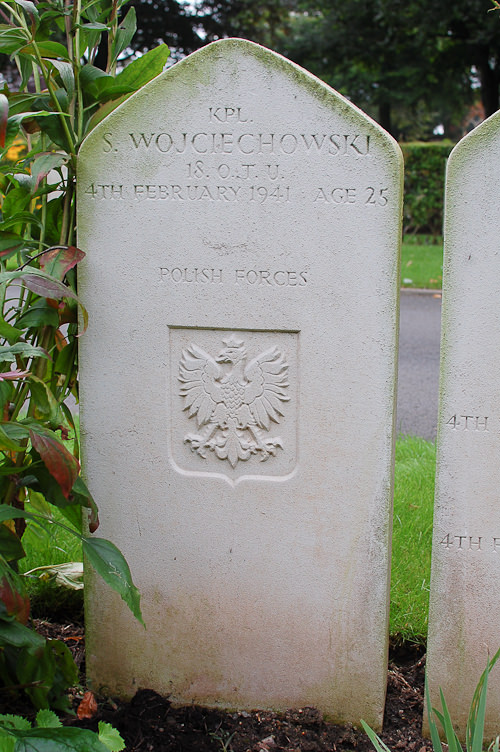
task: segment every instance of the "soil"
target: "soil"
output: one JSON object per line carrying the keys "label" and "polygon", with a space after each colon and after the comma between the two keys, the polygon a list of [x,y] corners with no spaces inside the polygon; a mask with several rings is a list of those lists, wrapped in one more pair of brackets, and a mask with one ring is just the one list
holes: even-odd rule
{"label": "soil", "polygon": [[[66,723],[96,730],[99,719],[107,721],[119,730],[126,744],[126,752],[373,752],[373,746],[363,732],[351,726],[338,726],[324,721],[316,708],[306,707],[291,709],[284,713],[254,710],[250,712],[224,712],[192,705],[180,708],[172,707],[168,699],[151,690],[145,689],[139,691],[129,703],[110,698],[98,698],[97,712],[92,719],[84,720],[68,717]],[[422,646],[404,646],[391,650],[388,675],[387,696],[382,739],[392,752],[431,752],[432,744],[421,736],[425,655]],[[49,637],[63,640],[71,650],[82,673],[82,688],[75,690],[72,699],[75,709],[81,701],[85,687],[84,670],[84,629],[78,624],[57,624],[35,619],[37,630]],[[1,712],[21,712],[17,703],[16,707],[2,707]]]}

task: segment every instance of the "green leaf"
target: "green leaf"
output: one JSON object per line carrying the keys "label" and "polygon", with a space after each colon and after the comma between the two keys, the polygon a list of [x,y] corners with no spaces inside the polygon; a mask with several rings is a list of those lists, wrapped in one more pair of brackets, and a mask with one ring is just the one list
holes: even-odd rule
{"label": "green leaf", "polygon": [[[67,49],[61,43],[48,40],[49,41],[40,41],[35,44],[41,57],[50,59],[59,58],[70,61]],[[28,54],[35,55],[35,46],[31,43],[22,48],[21,52]]]}
{"label": "green leaf", "polygon": [[36,191],[42,179],[47,176],[51,170],[62,167],[69,160],[67,155],[57,152],[45,152],[38,155],[33,162],[31,168],[31,173],[34,185],[34,191]]}
{"label": "green leaf", "polygon": [[48,729],[40,728],[23,731],[12,732],[18,741],[15,748],[16,752],[109,752],[109,748],[100,741],[98,735],[89,730],[72,727],[65,727],[56,729]]}
{"label": "green leaf", "polygon": [[44,640],[43,649],[29,650],[24,654],[22,661],[18,661],[16,665],[16,671],[19,683],[27,685],[26,692],[30,698],[31,702],[38,708],[48,707],[49,702],[48,696],[54,680],[56,671],[56,663],[48,642]]}
{"label": "green leaf", "polygon": [[29,432],[27,428],[19,422],[3,421],[0,425],[4,431],[9,437],[15,441],[20,441],[24,439],[29,437]]}
{"label": "green leaf", "polygon": [[136,91],[161,73],[169,57],[169,49],[166,44],[162,44],[133,61],[120,73],[114,79],[115,85],[129,88]]}
{"label": "green leaf", "polygon": [[13,395],[13,391],[14,387],[11,381],[0,381],[0,414],[3,415],[4,409],[7,404],[12,401]]}
{"label": "green leaf", "polygon": [[34,421],[30,421],[29,424],[25,420],[24,424],[29,426],[29,433],[32,444],[34,448],[39,454],[44,464],[49,472],[57,481],[65,498],[68,499],[80,470],[80,466],[78,460],[70,453],[53,432]]}
{"label": "green leaf", "polygon": [[9,505],[5,504],[0,504],[0,522],[12,519],[30,519],[36,521],[36,517],[28,512],[14,508]]}
{"label": "green leaf", "polygon": [[16,326],[21,329],[25,329],[36,328],[47,325],[57,328],[59,324],[59,316],[57,310],[48,304],[46,298],[35,301],[26,312],[19,317],[16,322]]}
{"label": "green leaf", "polygon": [[26,553],[18,536],[5,525],[0,523],[0,553],[6,561],[16,561],[24,557]]}
{"label": "green leaf", "polygon": [[0,256],[11,254],[18,251],[24,247],[25,243],[24,238],[16,234],[9,232],[0,231]]}
{"label": "green leaf", "polygon": [[11,734],[7,731],[0,725],[0,738],[1,744],[0,748],[1,752],[15,752],[16,739],[10,735]]}
{"label": "green leaf", "polygon": [[124,95],[131,95],[135,90],[132,85],[125,82],[118,82],[113,77],[105,78],[101,78],[97,79],[93,86],[93,89],[97,100],[102,103]]}
{"label": "green leaf", "polygon": [[368,736],[373,745],[378,752],[391,752],[387,746],[380,738],[368,725],[364,720],[361,720],[361,724],[365,732]]}
{"label": "green leaf", "polygon": [[0,346],[0,362],[16,362],[16,355],[20,355],[24,357],[42,357],[48,359],[49,357],[48,353],[43,348],[34,346],[24,342],[17,342],[16,344],[8,346]]}
{"label": "green leaf", "polygon": [[68,374],[74,365],[76,341],[74,340],[59,350],[53,366],[54,372],[58,374]]}
{"label": "green leaf", "polygon": [[37,712],[36,718],[36,725],[40,728],[59,728],[63,726],[57,715],[53,711],[46,709],[42,709]]}
{"label": "green leaf", "polygon": [[[40,228],[42,227],[42,222],[40,218],[28,211],[21,211],[11,215],[7,218],[3,218],[1,223],[3,230],[7,230],[16,225],[21,223],[25,223],[35,225]],[[30,189],[31,187],[31,180],[30,182]]]}
{"label": "green leaf", "polygon": [[0,724],[7,728],[12,728],[20,730],[26,730],[31,728],[32,726],[29,720],[17,715],[9,714],[0,714]]}
{"label": "green leaf", "polygon": [[98,110],[93,113],[88,122],[86,132],[89,132],[109,114],[131,95],[129,94],[125,94],[118,98],[106,102],[101,105]]}
{"label": "green leaf", "polygon": [[138,621],[144,626],[140,606],[140,593],[132,581],[130,570],[126,561],[119,549],[110,541],[103,539],[86,537],[83,541],[83,551],[91,565],[109,586],[118,593],[130,609]]}
{"label": "green leaf", "polygon": [[29,120],[38,122],[39,118],[43,120],[46,116],[57,117],[51,113],[44,111],[40,111],[36,112],[21,112],[15,115],[9,116],[7,125],[6,142],[6,147],[10,146],[18,134],[23,121]]}
{"label": "green leaf", "polygon": [[68,62],[56,60],[51,60],[52,64],[57,70],[61,78],[63,85],[67,92],[70,99],[73,97],[75,89],[75,84],[73,66]]}
{"label": "green leaf", "polygon": [[440,689],[440,695],[442,710],[442,714],[437,714],[444,728],[447,743],[449,748],[449,752],[463,752],[463,751],[457,736],[453,728],[451,717],[442,691]]}
{"label": "green leaf", "polygon": [[[11,115],[18,114],[35,109],[38,109],[38,103],[45,98],[38,93],[30,93],[23,91],[9,93],[9,111]],[[27,58],[24,58],[25,62],[29,64],[30,78],[33,73],[33,67],[31,59]],[[50,100],[47,94],[46,105],[46,109],[50,109]]]}
{"label": "green leaf", "polygon": [[16,441],[10,437],[4,429],[4,424],[0,426],[0,451],[13,451],[15,452],[22,451],[24,447]]}
{"label": "green leaf", "polygon": [[0,337],[8,341],[11,345],[16,343],[19,339],[22,334],[21,330],[11,325],[2,318],[0,321]]}
{"label": "green leaf", "polygon": [[15,0],[15,3],[21,7],[29,17],[32,24],[36,27],[38,26],[40,20],[38,11],[34,3],[29,0]]}
{"label": "green leaf", "polygon": [[[95,532],[99,525],[98,510],[94,500],[91,494],[81,476],[79,476],[76,481],[73,487],[72,492],[74,498],[80,506],[88,509],[90,514],[89,523],[89,528],[91,533]],[[78,510],[80,516],[77,524],[73,523],[76,528],[81,532],[82,520],[82,516],[80,510]],[[61,510],[64,514],[72,509],[69,506]]]}
{"label": "green leaf", "polygon": [[95,81],[101,78],[113,80],[113,77],[96,67],[90,64],[87,64],[81,68],[79,75],[80,84],[84,92],[88,93],[90,92]]}
{"label": "green leaf", "polygon": [[19,52],[26,44],[28,40],[28,34],[18,27],[14,28],[9,25],[2,24],[0,27],[0,53],[7,55],[13,55]]}
{"label": "green leaf", "polygon": [[466,729],[466,739],[468,752],[481,752],[483,743],[487,688],[489,673],[499,658],[500,656],[500,648],[495,654],[492,659],[488,659],[486,667],[480,678],[475,690],[471,704]]}
{"label": "green leaf", "polygon": [[45,640],[34,631],[18,622],[13,617],[11,621],[4,620],[6,618],[0,618],[0,645],[8,645],[18,648],[41,649],[45,644]]}
{"label": "green leaf", "polygon": [[[76,685],[79,677],[78,670],[70,650],[61,640],[49,639],[47,642],[54,656],[58,672],[61,676],[56,680],[61,683],[61,691],[65,692],[68,687]],[[56,704],[53,706],[62,709],[67,707],[67,699],[65,696],[62,704]]]}
{"label": "green leaf", "polygon": [[21,76],[21,81],[19,87],[20,90],[24,90],[28,85],[29,80],[33,74],[33,63],[31,57],[22,55],[15,55],[15,61]]}
{"label": "green leaf", "polygon": [[120,752],[125,749],[125,744],[120,734],[111,724],[99,720],[98,729],[99,740],[112,752]]}
{"label": "green leaf", "polygon": [[[46,113],[46,116],[39,119],[38,116],[36,119],[41,131],[46,134],[55,145],[65,150],[68,150],[68,139],[66,133],[61,124],[61,115],[58,114]],[[62,116],[66,116],[65,112]]]}
{"label": "green leaf", "polygon": [[[28,206],[31,200],[30,192],[31,182],[29,178],[28,189],[27,191],[21,184],[20,176],[18,176],[18,184],[15,188],[11,188],[7,193],[2,204],[2,214],[8,220],[15,214],[25,210]],[[3,222],[2,224],[2,229],[4,229]]]}
{"label": "green leaf", "polygon": [[129,45],[137,29],[136,12],[134,7],[131,7],[123,20],[117,28],[112,50],[113,59],[116,61],[120,55]]}
{"label": "green leaf", "polygon": [[52,426],[57,428],[60,425],[62,416],[58,403],[47,384],[42,380],[32,374],[29,379],[31,394],[35,402],[36,410],[36,414],[44,420],[49,421]]}
{"label": "green leaf", "polygon": [[81,502],[75,499],[75,503],[65,505],[63,506],[58,504],[58,508],[63,515],[73,528],[81,534],[82,528],[82,509]]}

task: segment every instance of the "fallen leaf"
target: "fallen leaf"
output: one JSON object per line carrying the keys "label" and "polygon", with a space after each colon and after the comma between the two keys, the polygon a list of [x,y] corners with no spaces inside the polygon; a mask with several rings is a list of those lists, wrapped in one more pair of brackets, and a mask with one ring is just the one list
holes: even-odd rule
{"label": "fallen leaf", "polygon": [[78,707],[77,712],[77,716],[80,720],[85,719],[92,719],[97,712],[98,707],[97,702],[94,695],[91,691],[86,691]]}

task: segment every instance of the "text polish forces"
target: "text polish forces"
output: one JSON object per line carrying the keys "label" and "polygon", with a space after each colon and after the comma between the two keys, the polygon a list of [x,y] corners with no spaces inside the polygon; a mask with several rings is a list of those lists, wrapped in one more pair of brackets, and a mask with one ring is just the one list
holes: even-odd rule
{"label": "text polish forces", "polygon": [[244,285],[270,287],[302,287],[306,285],[308,280],[306,271],[284,270],[273,270],[239,269],[224,273],[222,269],[190,267],[160,267],[160,277],[162,281],[178,284],[221,284],[228,281],[240,286]]}

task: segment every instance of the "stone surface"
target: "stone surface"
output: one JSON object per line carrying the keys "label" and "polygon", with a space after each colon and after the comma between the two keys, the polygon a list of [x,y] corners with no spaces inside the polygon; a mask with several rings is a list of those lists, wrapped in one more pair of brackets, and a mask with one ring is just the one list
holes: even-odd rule
{"label": "stone surface", "polygon": [[[445,226],[445,255],[443,281],[441,369],[437,466],[427,668],[433,704],[439,706],[439,686],[443,689],[454,722],[463,738],[471,697],[488,658],[500,647],[500,623],[496,612],[497,598],[500,588],[500,315],[500,260],[498,234],[498,206],[500,199],[500,114],[495,114],[455,146],[448,163]],[[497,735],[500,710],[500,670],[497,666],[490,677],[487,734]]]}
{"label": "stone surface", "polygon": [[141,593],[147,632],[133,620],[120,601],[90,575],[88,579],[88,671],[95,684],[126,695],[146,686],[170,695],[173,701],[241,708],[315,705],[331,718],[380,726],[385,695],[395,381],[402,162],[398,145],[366,116],[318,80],[274,53],[243,40],[225,40],[204,48],[160,76],[99,125],[83,145],[79,161],[79,244],[88,254],[79,277],[79,290],[91,316],[89,330],[81,340],[82,439],[87,479],[101,510],[101,536],[112,538],[126,556]]}

